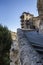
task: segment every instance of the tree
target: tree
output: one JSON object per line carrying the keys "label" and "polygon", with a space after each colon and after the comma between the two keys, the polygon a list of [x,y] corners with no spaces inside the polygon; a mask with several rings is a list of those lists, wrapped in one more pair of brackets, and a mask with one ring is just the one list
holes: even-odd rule
{"label": "tree", "polygon": [[9,59],[10,50],[12,42],[11,34],[7,27],[4,26],[4,28],[1,24],[0,27],[0,65],[9,65],[10,63],[10,57]]}

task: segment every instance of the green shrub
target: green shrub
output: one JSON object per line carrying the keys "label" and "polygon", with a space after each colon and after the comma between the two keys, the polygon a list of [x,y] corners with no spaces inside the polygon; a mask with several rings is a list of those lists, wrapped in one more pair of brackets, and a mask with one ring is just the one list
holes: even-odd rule
{"label": "green shrub", "polygon": [[4,26],[0,25],[0,65],[9,65],[10,64],[10,60],[9,55],[12,42],[11,34],[7,27],[2,27]]}

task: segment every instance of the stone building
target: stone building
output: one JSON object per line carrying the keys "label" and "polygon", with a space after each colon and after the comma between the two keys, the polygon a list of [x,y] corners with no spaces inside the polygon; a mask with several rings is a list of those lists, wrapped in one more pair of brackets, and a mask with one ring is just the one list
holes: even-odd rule
{"label": "stone building", "polygon": [[43,0],[37,0],[37,8],[39,16],[35,17],[34,16],[34,15],[27,12],[23,12],[21,16],[20,15],[21,21],[21,28],[25,30],[36,29],[37,31],[37,29],[42,31],[43,29]]}
{"label": "stone building", "polygon": [[39,16],[43,16],[43,0],[37,0],[37,7]]}
{"label": "stone building", "polygon": [[35,26],[35,29],[39,29],[40,27],[40,21],[41,21],[39,17],[37,16],[38,17],[33,17],[33,22],[32,20],[33,24],[34,28]]}
{"label": "stone building", "polygon": [[27,12],[23,12],[21,16],[20,15],[21,21],[21,28],[26,30],[29,29],[30,29],[30,22],[32,27],[32,21],[33,15]]}
{"label": "stone building", "polygon": [[40,20],[40,31],[43,32],[43,0],[37,0],[37,7]]}
{"label": "stone building", "polygon": [[35,16],[27,12],[23,12],[21,16],[20,15],[21,21],[21,28],[24,30],[28,30],[35,29],[39,29],[40,27],[39,28],[40,24],[40,20],[39,16],[35,17],[33,17]]}

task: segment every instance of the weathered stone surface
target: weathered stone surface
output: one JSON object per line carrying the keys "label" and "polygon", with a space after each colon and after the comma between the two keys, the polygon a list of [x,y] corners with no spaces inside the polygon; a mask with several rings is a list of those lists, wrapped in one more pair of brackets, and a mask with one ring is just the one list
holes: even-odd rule
{"label": "weathered stone surface", "polygon": [[18,29],[17,33],[18,37],[18,40],[20,52],[20,57],[21,65],[42,65],[42,63],[39,55],[30,44],[30,43],[26,38],[23,31],[19,29]]}
{"label": "weathered stone surface", "polygon": [[11,34],[12,40],[16,40],[16,36],[17,38],[16,34],[17,36],[16,32],[11,32]]}
{"label": "weathered stone surface", "polygon": [[43,15],[43,0],[37,0],[37,7],[39,15]]}
{"label": "weathered stone surface", "polygon": [[10,58],[11,60],[10,65],[20,65],[20,61],[19,52],[19,48],[17,40],[17,36],[16,32],[11,32],[12,42],[13,42],[11,46],[10,53]]}
{"label": "weathered stone surface", "polygon": [[11,46],[10,53],[10,58],[12,62],[11,61],[10,65],[20,65],[20,61],[19,52],[19,47],[16,39],[15,42],[14,40]]}

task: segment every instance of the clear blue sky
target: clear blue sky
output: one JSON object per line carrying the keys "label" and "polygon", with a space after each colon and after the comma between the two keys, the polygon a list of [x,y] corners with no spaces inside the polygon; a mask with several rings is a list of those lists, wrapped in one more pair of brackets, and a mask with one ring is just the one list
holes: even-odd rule
{"label": "clear blue sky", "polygon": [[38,15],[36,6],[37,0],[0,0],[0,24],[7,26],[9,29],[9,30],[16,31],[18,27],[19,29],[20,27],[20,17],[23,11],[24,12],[29,12],[35,15],[36,17]]}

